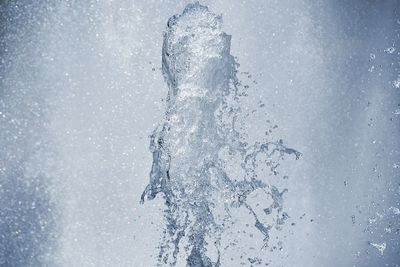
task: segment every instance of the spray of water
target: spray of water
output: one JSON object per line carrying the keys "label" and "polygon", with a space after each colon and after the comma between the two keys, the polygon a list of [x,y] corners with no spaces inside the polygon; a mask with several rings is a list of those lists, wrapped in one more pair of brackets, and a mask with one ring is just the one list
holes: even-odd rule
{"label": "spray of water", "polygon": [[[265,245],[268,245],[269,231],[275,225],[264,223],[259,219],[260,215],[247,201],[247,197],[255,191],[262,191],[265,196],[272,198],[272,204],[264,209],[264,215],[269,215],[276,210],[275,226],[283,224],[288,215],[283,210],[283,194],[286,190],[280,191],[275,187],[263,181],[257,168],[260,163],[266,164],[272,173],[276,174],[277,161],[287,154],[293,154],[297,159],[301,154],[295,150],[285,147],[282,141],[273,142],[265,140],[261,140],[253,144],[246,143],[246,134],[241,133],[237,126],[240,122],[240,97],[244,96],[237,75],[237,64],[230,52],[231,36],[222,31],[222,19],[197,2],[187,6],[181,15],[175,15],[169,19],[164,37],[162,53],[162,71],[169,88],[165,120],[156,128],[151,136],[150,150],[153,154],[153,162],[150,177],[150,182],[143,193],[141,200],[154,199],[158,194],[162,194],[166,205],[165,214],[166,226],[159,256],[160,264],[175,265],[179,253],[184,253],[188,266],[220,266],[221,236],[231,222],[230,210],[234,208],[243,208],[252,214],[254,225],[264,237]],[[237,170],[233,172],[231,166],[235,166]]]}

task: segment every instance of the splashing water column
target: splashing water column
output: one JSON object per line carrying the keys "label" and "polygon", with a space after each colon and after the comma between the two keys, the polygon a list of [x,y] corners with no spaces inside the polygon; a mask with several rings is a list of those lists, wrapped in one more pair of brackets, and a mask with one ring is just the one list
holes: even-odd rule
{"label": "splashing water column", "polygon": [[[167,112],[165,122],[152,134],[151,148],[153,155],[153,165],[151,173],[151,182],[144,193],[149,199],[154,198],[157,193],[163,192],[169,209],[168,219],[175,241],[177,246],[180,238],[179,232],[190,229],[189,237],[192,246],[188,262],[189,266],[212,266],[211,261],[205,254],[206,236],[213,227],[213,216],[210,210],[210,203],[212,178],[209,173],[209,169],[217,160],[219,148],[225,142],[218,133],[214,114],[221,103],[223,96],[229,88],[229,84],[233,71],[234,59],[229,53],[230,43],[230,37],[221,31],[221,18],[208,11],[207,7],[202,6],[197,3],[186,7],[182,15],[172,17],[168,22],[168,28],[164,35],[164,39],[162,55],[162,66],[165,79],[169,87]],[[179,250],[176,245],[174,254]]]}
{"label": "splashing water column", "polygon": [[[164,37],[162,56],[162,71],[169,88],[165,121],[152,133],[150,149],[153,154],[153,162],[149,183],[142,196],[142,200],[155,198],[158,193],[162,193],[167,206],[165,216],[167,223],[164,243],[161,247],[159,258],[162,263],[175,265],[184,239],[187,244],[185,248],[188,266],[220,266],[219,238],[223,231],[223,222],[229,218],[227,211],[232,206],[244,206],[255,219],[254,226],[268,239],[268,232],[271,226],[266,226],[258,219],[258,215],[246,201],[247,195],[258,189],[268,187],[265,183],[256,179],[257,175],[254,169],[257,156],[263,153],[270,156],[276,152],[289,154],[294,153],[298,158],[298,152],[284,147],[282,143],[266,143],[249,146],[241,140],[241,134],[234,128],[237,112],[228,99],[237,99],[236,63],[230,52],[230,43],[231,37],[221,30],[222,19],[197,2],[187,6],[181,15],[175,15],[169,19]],[[242,167],[248,177],[228,177],[222,165],[221,151],[225,149],[242,157]],[[217,250],[212,261],[208,254],[213,248]],[[281,204],[273,207],[281,209]],[[225,118],[220,114],[229,114]]]}

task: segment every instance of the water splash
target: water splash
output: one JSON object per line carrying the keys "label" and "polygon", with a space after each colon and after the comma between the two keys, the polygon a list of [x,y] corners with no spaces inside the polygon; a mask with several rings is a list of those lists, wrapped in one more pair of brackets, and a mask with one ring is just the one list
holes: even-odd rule
{"label": "water splash", "polygon": [[379,243],[375,243],[369,242],[370,245],[378,250],[381,255],[383,255],[386,248],[386,243],[384,242],[380,244]]}
{"label": "water splash", "polygon": [[[222,18],[213,13],[205,6],[195,3],[187,6],[181,15],[175,15],[169,19],[164,37],[162,53],[162,71],[169,88],[165,121],[156,128],[151,136],[150,150],[153,154],[153,161],[149,183],[142,195],[141,201],[154,199],[161,192],[166,204],[165,217],[167,223],[159,256],[160,264],[174,266],[177,261],[178,253],[184,253],[188,266],[220,266],[221,257],[220,248],[221,236],[231,220],[230,209],[244,207],[254,218],[254,225],[264,237],[266,247],[269,236],[269,231],[275,225],[262,222],[260,215],[247,201],[247,197],[254,192],[259,190],[272,198],[272,204],[264,209],[265,214],[270,215],[275,209],[276,215],[275,226],[283,224],[288,216],[283,210],[283,195],[287,190],[280,191],[274,186],[269,186],[260,176],[258,167],[261,163],[269,167],[272,174],[277,175],[278,161],[288,154],[293,154],[297,159],[300,155],[298,151],[286,147],[281,140],[274,142],[263,140],[251,145],[246,142],[245,136],[237,127],[240,122],[240,97],[246,94],[241,91],[241,85],[237,77],[237,64],[230,52],[231,36],[222,31]],[[240,170],[232,171],[232,167]]]}

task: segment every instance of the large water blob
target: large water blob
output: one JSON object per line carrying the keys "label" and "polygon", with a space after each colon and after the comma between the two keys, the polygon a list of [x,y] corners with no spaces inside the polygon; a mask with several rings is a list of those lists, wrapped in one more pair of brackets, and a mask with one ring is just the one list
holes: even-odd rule
{"label": "large water blob", "polygon": [[[165,200],[166,207],[165,211],[166,226],[159,256],[160,264],[176,265],[178,253],[184,253],[187,266],[220,266],[221,252],[221,236],[232,222],[230,210],[234,208],[243,208],[252,215],[254,225],[264,237],[266,247],[268,244],[269,232],[272,227],[283,224],[289,216],[282,209],[283,194],[286,190],[279,191],[275,186],[267,184],[258,168],[260,163],[265,164],[273,174],[277,174],[278,161],[286,154],[292,154],[298,159],[300,153],[283,145],[281,140],[274,142],[263,140],[250,144],[246,142],[246,135],[238,129],[240,109],[241,85],[237,76],[237,64],[230,52],[231,36],[222,31],[222,18],[213,13],[205,6],[195,3],[187,6],[181,15],[175,15],[169,19],[164,37],[162,55],[162,71],[169,88],[165,120],[156,128],[151,136],[150,150],[153,154],[153,162],[150,177],[150,183],[143,193],[141,200],[154,199],[160,192]],[[272,200],[272,204],[263,209],[263,215],[271,216],[274,210],[274,224],[262,222],[260,215],[247,200],[248,196],[257,190],[261,191]],[[231,166],[240,170],[232,172]]]}

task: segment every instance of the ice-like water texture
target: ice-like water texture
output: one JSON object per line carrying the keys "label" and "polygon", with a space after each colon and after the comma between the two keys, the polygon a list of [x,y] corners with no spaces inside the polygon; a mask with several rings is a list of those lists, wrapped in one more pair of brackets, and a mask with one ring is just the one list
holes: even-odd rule
{"label": "ice-like water texture", "polygon": [[[238,66],[230,52],[231,36],[221,31],[222,19],[197,2],[187,6],[181,15],[175,15],[169,19],[164,37],[162,56],[162,71],[169,88],[165,121],[155,129],[151,137],[150,149],[153,154],[153,162],[149,183],[142,196],[142,200],[155,198],[161,192],[166,202],[165,216],[167,223],[159,256],[160,264],[176,265],[178,253],[185,253],[187,266],[220,266],[220,238],[230,221],[230,209],[242,207],[254,216],[253,224],[268,242],[269,231],[274,225],[263,223],[253,208],[246,200],[247,196],[258,189],[271,196],[272,204],[264,209],[265,214],[269,215],[275,210],[278,217],[274,222],[281,225],[288,216],[282,209],[283,194],[285,190],[280,192],[276,187],[268,185],[263,179],[258,177],[257,166],[261,159],[274,173],[277,165],[274,158],[280,159],[286,154],[294,154],[297,159],[300,153],[283,145],[282,141],[274,142],[261,141],[251,145],[246,142],[245,137],[237,128],[239,111],[240,84],[236,75]],[[240,169],[232,172],[232,167]]]}

